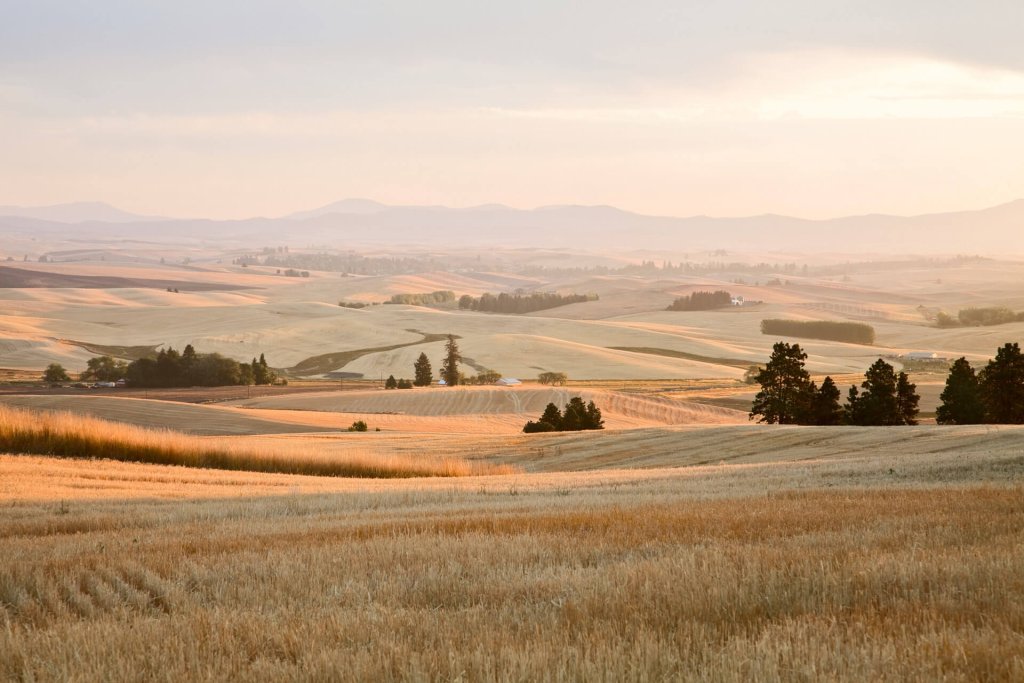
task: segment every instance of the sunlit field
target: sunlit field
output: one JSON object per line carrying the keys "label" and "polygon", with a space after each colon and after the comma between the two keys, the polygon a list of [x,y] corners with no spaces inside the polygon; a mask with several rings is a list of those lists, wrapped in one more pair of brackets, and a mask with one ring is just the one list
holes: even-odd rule
{"label": "sunlit field", "polygon": [[745,680],[822,679],[1010,680],[1024,675],[1024,618],[1016,606],[1024,597],[1024,452],[1008,444],[985,453],[878,453],[730,465],[424,479],[359,480],[24,456],[0,456],[1,480],[15,484],[0,491],[0,552],[12,560],[0,566],[0,676],[17,680],[94,679],[199,680],[437,680]]}
{"label": "sunlit field", "polygon": [[168,430],[153,430],[67,413],[35,412],[0,406],[0,452],[34,454],[73,458],[96,458],[200,468],[347,477],[406,477],[461,476],[512,471],[510,467],[467,463],[451,458],[412,457],[396,455],[377,455],[365,452],[329,457],[298,444],[278,445],[274,449],[227,443],[218,445],[202,438]]}

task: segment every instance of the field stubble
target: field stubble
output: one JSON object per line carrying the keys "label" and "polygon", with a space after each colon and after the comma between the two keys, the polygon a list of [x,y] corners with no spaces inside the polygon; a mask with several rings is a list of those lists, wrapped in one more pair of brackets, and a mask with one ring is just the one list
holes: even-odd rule
{"label": "field stubble", "polygon": [[[12,499],[0,510],[0,552],[13,560],[0,567],[0,677],[17,679],[476,680],[1009,680],[1024,677],[1024,576],[1024,460],[1019,450],[967,456],[953,452],[635,471],[534,474],[440,480],[332,481],[343,492],[191,501]],[[180,474],[166,486],[190,492],[189,476],[212,476],[208,471],[109,462],[110,469],[139,478]],[[311,478],[222,472],[226,476],[274,477],[294,484]],[[5,456],[0,463],[8,472],[31,459]],[[69,471],[103,464],[62,460]]]}

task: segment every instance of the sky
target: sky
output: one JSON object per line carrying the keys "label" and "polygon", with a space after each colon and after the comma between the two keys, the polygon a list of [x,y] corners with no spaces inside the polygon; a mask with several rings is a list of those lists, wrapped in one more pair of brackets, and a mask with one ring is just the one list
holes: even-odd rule
{"label": "sky", "polygon": [[729,216],[773,213],[815,218],[878,212],[904,215],[981,208],[1024,197],[1024,3],[1019,0],[678,0],[501,2],[460,0],[290,1],[0,0],[0,204],[32,205],[101,200],[131,211],[164,216],[228,218],[284,215],[353,196],[394,204],[504,204],[524,208],[555,204],[607,204],[648,214]]}

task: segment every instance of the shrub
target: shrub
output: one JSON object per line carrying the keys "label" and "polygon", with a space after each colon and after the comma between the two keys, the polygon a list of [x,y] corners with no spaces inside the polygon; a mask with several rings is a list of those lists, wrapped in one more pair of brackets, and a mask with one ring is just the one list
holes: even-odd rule
{"label": "shrub", "polygon": [[71,380],[64,367],[58,363],[50,363],[47,367],[43,374],[43,381],[50,383],[57,383]]}
{"label": "shrub", "polygon": [[530,421],[524,425],[523,432],[528,433],[562,431],[600,430],[604,428],[604,423],[600,409],[591,401],[585,405],[581,397],[577,396],[571,398],[565,407],[564,411],[560,411],[554,403],[549,403],[541,416],[536,422]]}
{"label": "shrub", "polygon": [[352,423],[351,427],[348,427],[347,431],[352,432],[365,432],[369,429],[365,421],[359,420]]}

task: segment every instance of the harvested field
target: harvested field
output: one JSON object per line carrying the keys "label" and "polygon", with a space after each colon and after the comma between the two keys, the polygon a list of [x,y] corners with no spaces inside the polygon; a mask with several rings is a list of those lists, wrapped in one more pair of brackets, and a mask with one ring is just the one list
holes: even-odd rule
{"label": "harvested field", "polygon": [[[980,454],[968,467],[949,467],[959,456],[906,456],[900,477],[893,477],[871,459],[662,470],[476,478],[450,482],[338,482],[345,490],[298,496],[307,478],[262,475],[279,496],[211,498],[261,490],[248,476],[120,464],[73,462],[63,475],[35,459],[0,456],[5,483],[17,468],[30,480],[42,469],[54,494],[7,500],[0,521],[0,553],[18,560],[0,568],[0,677],[25,680],[137,678],[283,680],[537,679],[732,680],[828,679],[845,680],[1014,680],[1024,675],[1021,615],[1024,511],[1020,459]],[[125,500],[121,490],[133,479],[147,481],[151,499]],[[211,477],[194,491],[195,501],[153,500],[164,493],[188,496],[196,476]],[[58,486],[61,475],[106,495]]]}
{"label": "harvested field", "polygon": [[960,458],[965,466],[988,455],[1011,459],[1024,457],[1024,426],[924,426],[891,428],[851,427],[799,427],[756,425],[724,425],[711,427],[687,426],[647,428],[633,430],[543,434],[509,434],[383,433],[366,435],[366,440],[354,440],[345,435],[270,435],[247,437],[210,437],[216,440],[285,445],[296,440],[324,454],[360,453],[369,448],[377,454],[409,456],[426,453],[466,460],[510,464],[532,472],[577,472],[601,469],[687,467],[723,464],[750,464],[867,458],[884,471],[898,478],[903,457]]}
{"label": "harvested field", "polygon": [[563,407],[572,396],[581,395],[585,401],[593,400],[602,411],[607,428],[629,428],[673,424],[743,424],[748,422],[746,413],[697,403],[675,401],[661,397],[628,394],[604,390],[577,389],[562,387],[444,387],[407,390],[315,393],[255,399],[235,403],[241,406],[256,408],[325,411],[368,415],[376,413],[421,416],[441,416],[496,415],[518,420],[520,430],[524,421],[538,417],[550,401]]}
{"label": "harvested field", "polygon": [[70,412],[147,428],[180,430],[199,435],[239,435],[317,431],[331,428],[321,424],[300,424],[263,419],[241,411],[215,406],[199,406],[175,402],[101,396],[51,395],[0,395],[0,405],[39,410]]}
{"label": "harvested field", "polygon": [[13,289],[43,288],[50,289],[108,289],[129,288],[176,289],[195,292],[220,291],[233,291],[247,288],[240,285],[236,285],[206,282],[117,277],[73,274],[57,272],[46,272],[0,265],[0,288]]}

